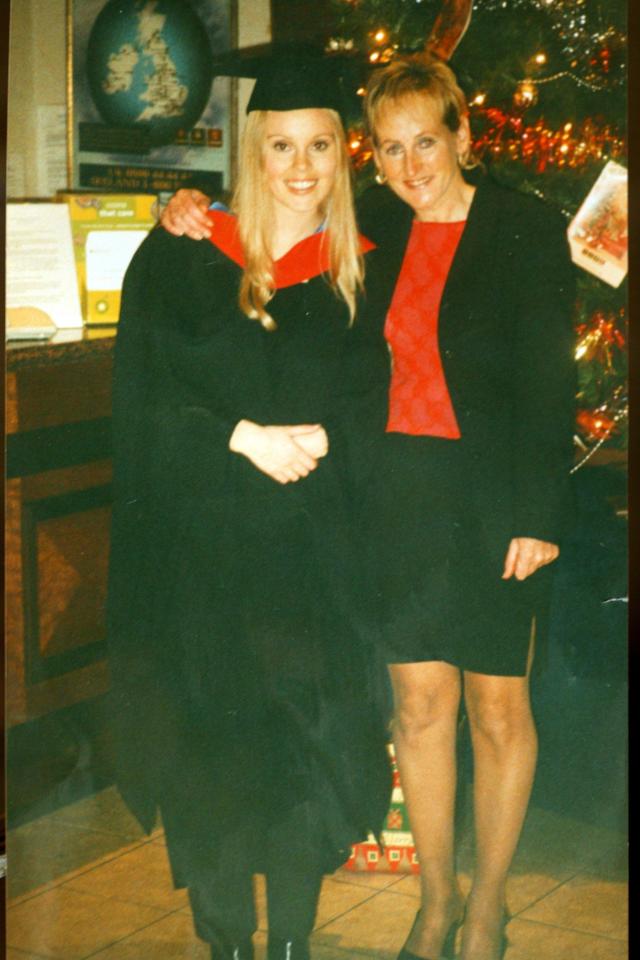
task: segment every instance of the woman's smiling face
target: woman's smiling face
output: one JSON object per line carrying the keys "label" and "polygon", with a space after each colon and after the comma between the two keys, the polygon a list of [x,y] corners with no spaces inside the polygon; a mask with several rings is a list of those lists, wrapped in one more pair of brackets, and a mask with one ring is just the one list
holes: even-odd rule
{"label": "woman's smiling face", "polygon": [[386,177],[389,187],[404,201],[412,207],[419,220],[439,219],[464,182],[460,169],[458,158],[467,152],[470,141],[469,125],[466,117],[461,118],[459,130],[452,132],[444,123],[438,102],[424,95],[412,94],[394,103],[387,104],[381,111],[376,124],[374,153],[377,166]]}
{"label": "woman's smiling face", "polygon": [[321,211],[334,186],[338,163],[338,147],[332,123],[327,111],[319,108],[284,111],[269,111],[266,120],[264,147],[264,169],[269,189],[277,205],[293,213],[309,213]]}

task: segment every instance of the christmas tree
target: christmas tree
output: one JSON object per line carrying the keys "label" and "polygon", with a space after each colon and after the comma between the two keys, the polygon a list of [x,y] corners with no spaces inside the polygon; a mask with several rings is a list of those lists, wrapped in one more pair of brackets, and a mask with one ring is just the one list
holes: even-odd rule
{"label": "christmas tree", "polygon": [[[399,54],[424,51],[430,38],[431,49],[447,58],[468,98],[475,153],[495,178],[518,189],[538,195],[561,209],[569,224],[609,161],[626,166],[626,5],[624,0],[474,0],[348,0],[333,0],[333,35],[327,39],[327,51],[356,51],[373,65],[386,62]],[[580,450],[576,469],[604,445],[625,447],[627,436],[626,280],[616,288],[585,269],[577,268],[576,353],[579,375],[575,441]],[[355,116],[350,132],[350,146],[361,189],[373,177],[372,155],[359,119]],[[626,242],[626,207],[598,206],[598,231]],[[448,29],[460,42],[441,39]]]}

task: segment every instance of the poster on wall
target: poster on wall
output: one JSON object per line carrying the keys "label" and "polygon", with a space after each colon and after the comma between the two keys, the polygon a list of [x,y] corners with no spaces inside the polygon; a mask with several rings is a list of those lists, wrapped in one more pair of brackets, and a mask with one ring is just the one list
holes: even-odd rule
{"label": "poster on wall", "polygon": [[159,194],[166,197],[180,187],[196,187],[214,196],[229,188],[234,134],[233,80],[219,77],[212,85],[211,59],[236,45],[236,0],[68,0],[69,152],[72,188],[84,190]]}
{"label": "poster on wall", "polygon": [[570,224],[568,233],[573,259],[576,264],[613,286],[618,288],[628,271],[628,176],[626,168],[614,161],[608,161]]}

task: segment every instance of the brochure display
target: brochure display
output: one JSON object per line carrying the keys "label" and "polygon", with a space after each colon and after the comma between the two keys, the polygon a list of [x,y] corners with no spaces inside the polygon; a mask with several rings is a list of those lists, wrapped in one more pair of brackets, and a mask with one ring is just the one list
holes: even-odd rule
{"label": "brochure display", "polygon": [[609,160],[570,225],[568,233],[574,262],[612,286],[618,287],[628,272],[628,172],[622,165]]}
{"label": "brochure display", "polygon": [[46,338],[58,330],[82,328],[83,322],[77,284],[69,213],[67,207],[56,203],[8,203],[6,220],[7,238],[6,283],[7,335],[9,339]]}
{"label": "brochure display", "polygon": [[74,193],[60,193],[59,198],[66,201],[69,210],[77,274],[78,289],[86,324],[116,324],[119,314],[122,282],[128,265],[137,248],[157,221],[158,211],[157,197],[151,195]]}

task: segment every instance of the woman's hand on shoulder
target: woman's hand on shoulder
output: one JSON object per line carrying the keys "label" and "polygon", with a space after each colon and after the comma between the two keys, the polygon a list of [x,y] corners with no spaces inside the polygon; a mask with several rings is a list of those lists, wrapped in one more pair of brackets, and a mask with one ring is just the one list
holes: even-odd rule
{"label": "woman's hand on shoulder", "polygon": [[319,455],[313,456],[303,448],[304,437],[311,445],[319,444],[319,439],[312,440],[313,435],[324,429],[318,425],[263,426],[247,420],[241,420],[236,426],[229,441],[229,450],[246,456],[256,468],[281,484],[293,482],[309,475],[312,470],[316,469]]}
{"label": "woman's hand on shoulder", "polygon": [[559,547],[555,544],[533,538],[521,537],[511,540],[506,556],[502,579],[508,579],[514,576],[518,580],[524,580],[543,566],[552,562],[559,556]]}
{"label": "woman's hand on shoulder", "polygon": [[160,223],[165,230],[175,236],[186,236],[195,240],[201,240],[211,236],[211,222],[207,214],[211,199],[199,190],[183,188],[177,191],[171,198],[162,213]]}

